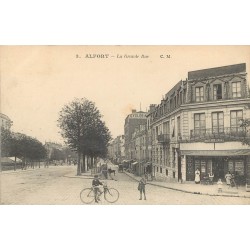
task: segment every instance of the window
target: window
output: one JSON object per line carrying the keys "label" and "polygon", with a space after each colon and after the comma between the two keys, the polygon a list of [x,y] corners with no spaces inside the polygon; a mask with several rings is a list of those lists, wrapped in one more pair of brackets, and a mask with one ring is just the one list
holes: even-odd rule
{"label": "window", "polygon": [[241,97],[241,82],[236,82],[232,83],[232,94],[233,98]]}
{"label": "window", "polygon": [[222,85],[220,84],[215,84],[217,85],[213,85],[213,99],[216,100],[222,99]]}
{"label": "window", "polygon": [[168,176],[168,169],[166,169],[166,176]]}
{"label": "window", "polygon": [[172,132],[171,130],[172,136],[173,137],[175,137],[175,121],[173,118],[171,121],[171,126]]}
{"label": "window", "polygon": [[196,87],[195,90],[195,98],[196,102],[200,102],[204,101],[204,88],[202,87]]}
{"label": "window", "polygon": [[224,116],[223,112],[215,112],[213,113],[212,114],[212,133],[220,133],[224,131]]}
{"label": "window", "polygon": [[206,125],[205,124],[205,113],[200,113],[202,114],[195,114],[194,117],[194,133],[197,135],[204,134],[205,132]]}
{"label": "window", "polygon": [[162,167],[160,167],[160,173],[162,173]]}
{"label": "window", "polygon": [[177,117],[177,130],[178,136],[181,136],[181,132],[180,123],[180,117]]}
{"label": "window", "polygon": [[157,173],[159,169],[157,166]]}
{"label": "window", "polygon": [[241,121],[243,118],[243,112],[242,110],[239,110],[235,111],[231,111],[230,117],[231,131],[232,132],[244,131],[243,130],[243,129],[244,128],[240,127]]}

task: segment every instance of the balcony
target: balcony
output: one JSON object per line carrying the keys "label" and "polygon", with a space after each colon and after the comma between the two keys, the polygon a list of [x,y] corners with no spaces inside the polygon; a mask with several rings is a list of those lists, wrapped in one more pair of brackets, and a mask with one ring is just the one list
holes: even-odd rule
{"label": "balcony", "polygon": [[157,139],[159,143],[169,143],[170,141],[170,135],[168,134],[162,134],[158,135]]}
{"label": "balcony", "polygon": [[230,127],[228,128],[220,128],[206,129],[190,130],[190,140],[197,141],[213,142],[234,141],[241,139],[245,137],[246,137],[246,131],[241,127]]}

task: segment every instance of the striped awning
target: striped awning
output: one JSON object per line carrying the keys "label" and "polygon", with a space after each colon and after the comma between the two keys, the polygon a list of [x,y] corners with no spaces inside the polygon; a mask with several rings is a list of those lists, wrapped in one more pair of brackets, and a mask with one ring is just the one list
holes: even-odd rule
{"label": "striped awning", "polygon": [[250,149],[243,149],[239,150],[181,150],[181,154],[183,155],[200,156],[239,156],[250,155]]}

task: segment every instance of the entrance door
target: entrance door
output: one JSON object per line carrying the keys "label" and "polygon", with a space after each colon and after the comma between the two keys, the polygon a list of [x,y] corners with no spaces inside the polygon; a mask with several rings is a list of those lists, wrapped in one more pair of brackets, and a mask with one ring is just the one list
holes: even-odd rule
{"label": "entrance door", "polygon": [[225,174],[224,171],[224,162],[223,158],[217,157],[219,158],[214,158],[212,162],[212,166],[214,167],[212,167],[214,174],[214,181],[218,181],[218,179],[224,179]]}

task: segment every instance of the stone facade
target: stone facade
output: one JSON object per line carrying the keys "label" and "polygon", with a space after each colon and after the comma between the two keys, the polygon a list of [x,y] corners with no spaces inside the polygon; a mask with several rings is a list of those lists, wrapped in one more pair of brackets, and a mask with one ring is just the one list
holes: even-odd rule
{"label": "stone facade", "polygon": [[193,181],[195,168],[199,168],[202,177],[213,171],[216,179],[223,178],[227,170],[245,177],[249,175],[249,163],[250,147],[241,143],[243,137],[248,136],[240,125],[240,119],[250,119],[250,101],[246,76],[246,64],[240,64],[216,68],[188,72],[188,79],[178,82],[165,96],[159,105],[148,115],[151,119],[152,149],[152,157],[153,169],[156,179],[167,181]]}

